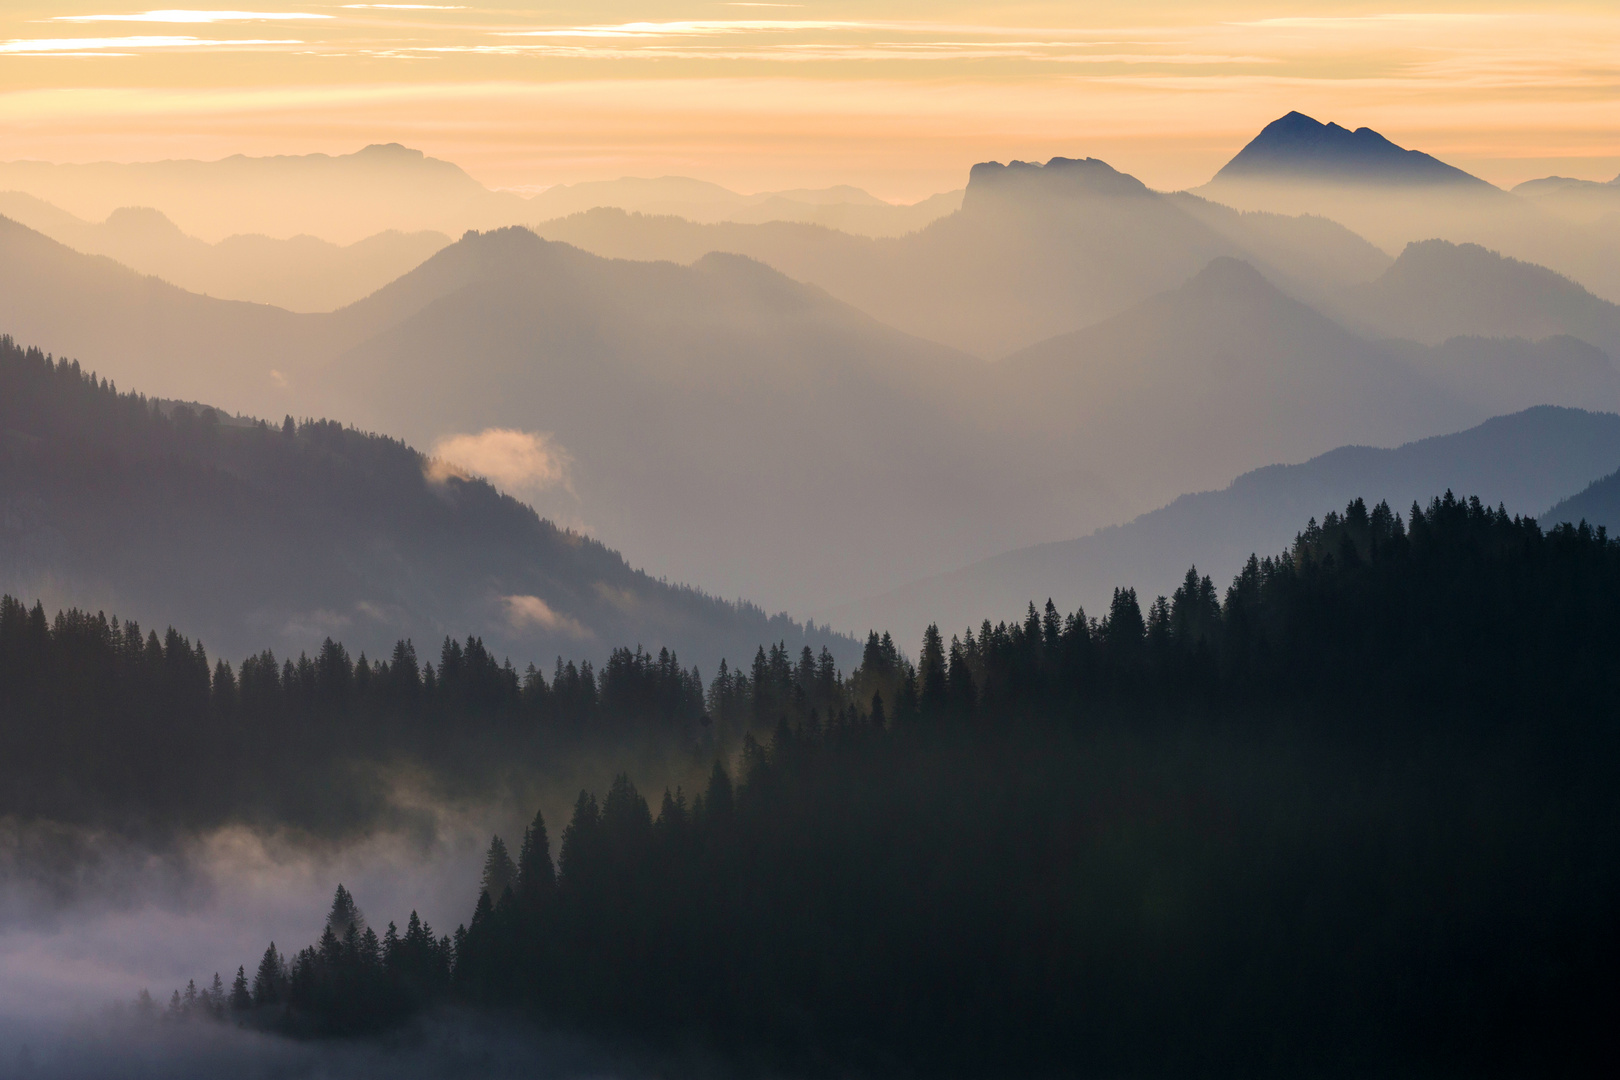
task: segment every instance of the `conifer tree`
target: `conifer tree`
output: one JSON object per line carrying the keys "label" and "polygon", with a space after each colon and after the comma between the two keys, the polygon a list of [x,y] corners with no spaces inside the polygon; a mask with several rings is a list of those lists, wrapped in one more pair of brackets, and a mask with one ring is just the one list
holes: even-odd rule
{"label": "conifer tree", "polygon": [[551,859],[547,829],[541,812],[537,811],[531,824],[526,830],[517,865],[517,893],[532,902],[549,893],[555,886],[555,869]]}
{"label": "conifer tree", "polygon": [[484,863],[481,880],[481,892],[489,897],[492,903],[498,900],[506,890],[513,887],[518,881],[518,867],[514,864],[502,839],[498,836],[493,836]]}
{"label": "conifer tree", "polygon": [[253,1005],[262,1007],[279,1004],[285,1000],[285,986],[287,975],[285,963],[272,941],[264,953],[253,980],[252,989]]}
{"label": "conifer tree", "polygon": [[252,1008],[254,1001],[245,972],[245,966],[239,966],[230,991],[229,1006],[232,1011],[240,1013]]}
{"label": "conifer tree", "polygon": [[364,919],[354,900],[352,894],[340,883],[337,887],[326,925],[339,940],[352,926],[358,932],[360,927],[364,925]]}

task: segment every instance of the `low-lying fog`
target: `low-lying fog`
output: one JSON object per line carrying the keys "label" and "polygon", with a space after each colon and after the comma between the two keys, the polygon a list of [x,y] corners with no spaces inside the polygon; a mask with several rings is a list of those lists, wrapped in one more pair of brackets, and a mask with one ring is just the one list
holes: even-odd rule
{"label": "low-lying fog", "polygon": [[391,919],[402,926],[414,909],[441,935],[470,918],[489,835],[497,830],[514,846],[523,836],[516,812],[436,808],[425,815],[423,827],[333,844],[235,826],[158,846],[52,825],[0,821],[0,1075],[37,1077],[252,1076],[532,1076],[604,1072],[603,1059],[577,1043],[481,1019],[442,1014],[385,1043],[303,1043],[202,1020],[167,1020],[140,1015],[133,1006],[141,989],[149,990],[160,1009],[193,978],[205,990],[217,970],[227,989],[241,964],[250,977],[270,940],[289,957],[318,938],[337,883],[348,887],[379,935]]}

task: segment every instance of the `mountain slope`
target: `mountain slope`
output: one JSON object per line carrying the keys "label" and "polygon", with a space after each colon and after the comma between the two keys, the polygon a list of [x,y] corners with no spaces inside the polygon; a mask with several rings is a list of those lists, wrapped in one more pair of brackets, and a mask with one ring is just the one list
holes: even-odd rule
{"label": "mountain slope", "polygon": [[[567,481],[534,496],[549,513],[587,525],[638,560],[680,577],[792,607],[904,577],[919,562],[946,567],[963,551],[993,551],[1008,531],[1034,536],[1078,516],[1099,523],[1121,508],[1102,483],[1071,464],[1028,468],[1027,441],[989,432],[976,414],[994,390],[991,370],[983,362],[895,331],[814,289],[740,256],[709,254],[692,266],[602,259],[519,229],[466,237],[412,274],[340,315],[390,327],[339,357],[312,385],[316,398],[365,424],[427,444],[445,435],[506,427],[545,433],[569,464]],[[851,559],[842,539],[860,536],[862,558]]]}
{"label": "mountain slope", "polygon": [[201,297],[153,277],[143,276],[104,257],[84,255],[8,219],[0,217],[0,331],[80,361],[125,385],[139,385],[158,395],[211,399],[229,408],[273,411],[266,406],[280,395],[272,371],[285,373],[291,364],[320,350],[327,338],[320,316],[300,316],[271,306]]}
{"label": "mountain slope", "polygon": [[[1223,489],[1186,495],[1125,525],[1107,528],[1085,537],[1010,552],[829,613],[832,624],[843,627],[940,625],[955,629],[990,614],[996,619],[1020,616],[1026,604],[1053,597],[1064,611],[1082,604],[1095,615],[1105,612],[1111,588],[1129,582],[1147,599],[1172,592],[1191,564],[1220,582],[1228,581],[1251,553],[1273,554],[1290,542],[1303,520],[1343,508],[1351,498],[1386,499],[1402,514],[1411,503],[1447,489],[1474,492],[1517,513],[1531,513],[1620,464],[1620,415],[1540,406],[1489,421],[1456,434],[1428,438],[1388,450],[1348,445],[1296,465],[1273,465],[1244,474]],[[1562,504],[1546,520],[1584,516],[1620,527],[1620,516],[1598,506],[1597,484],[1584,505]],[[1609,506],[1620,510],[1620,481],[1609,478]]]}
{"label": "mountain slope", "polygon": [[1005,422],[1064,433],[1068,456],[1088,462],[1150,505],[1183,491],[1200,489],[1263,462],[1304,458],[1352,440],[1395,443],[1476,420],[1452,395],[1430,384],[1401,358],[1358,337],[1269,284],[1257,270],[1235,259],[1217,259],[1185,284],[1092,327],[1052,339],[1011,356],[996,368],[1010,388],[1003,404],[1013,410]]}
{"label": "mountain slope", "polygon": [[1261,179],[1308,179],[1320,182],[1410,185],[1455,185],[1489,187],[1486,182],[1420,151],[1402,148],[1366,126],[1352,131],[1331,122],[1324,124],[1295,110],[1269,124],[1217,173],[1214,182]]}
{"label": "mountain slope", "polygon": [[801,281],[809,282],[898,329],[992,358],[1103,319],[1155,293],[1178,285],[1219,255],[1242,257],[1284,286],[1311,300],[1370,279],[1388,265],[1386,257],[1343,228],[1329,223],[1226,213],[1190,197],[1166,197],[1097,160],[1056,158],[1046,163],[983,163],[973,168],[960,210],[909,236],[874,241],[804,225],[701,225],[598,211],[536,226],[540,234],[610,256],[688,262],[714,250],[747,254]]}
{"label": "mountain slope", "polygon": [[1410,244],[1381,277],[1352,289],[1340,305],[1354,323],[1385,335],[1434,344],[1459,335],[1519,337],[1534,340],[1556,335],[1574,336],[1606,352],[1612,358],[1620,357],[1620,306],[1596,297],[1575,282],[1548,269],[1503,256],[1474,244],[1453,244],[1439,239]]}
{"label": "mountain slope", "polygon": [[376,657],[400,637],[413,637],[424,657],[434,655],[441,637],[478,632],[495,653],[543,663],[558,655],[599,659],[620,643],[669,648],[710,671],[722,656],[743,660],[765,639],[832,646],[848,661],[854,643],[651,578],[593,539],[557,528],[483,482],[445,474],[403,443],[320,421],[285,427],[225,418],[209,408],[164,407],[93,384],[72,367],[0,341],[0,591],[132,617],[158,629],[171,622],[198,631],[215,654],[237,659],[248,649],[313,650],[328,633]]}

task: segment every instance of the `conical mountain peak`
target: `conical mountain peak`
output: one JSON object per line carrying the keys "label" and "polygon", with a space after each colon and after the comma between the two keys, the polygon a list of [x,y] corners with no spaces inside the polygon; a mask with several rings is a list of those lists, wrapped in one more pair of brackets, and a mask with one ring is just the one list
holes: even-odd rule
{"label": "conical mountain peak", "polygon": [[1294,110],[1269,124],[1216,174],[1214,182],[1261,180],[1303,180],[1321,183],[1424,185],[1449,184],[1489,187],[1484,181],[1420,151],[1403,148],[1367,126],[1352,131],[1334,122],[1324,123]]}

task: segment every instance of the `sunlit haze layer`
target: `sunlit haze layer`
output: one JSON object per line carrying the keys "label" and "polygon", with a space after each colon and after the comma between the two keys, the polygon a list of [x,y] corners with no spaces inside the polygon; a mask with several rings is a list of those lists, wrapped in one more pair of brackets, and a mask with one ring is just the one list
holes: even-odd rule
{"label": "sunlit haze layer", "polygon": [[1620,15],[1610,3],[1349,3],[1313,6],[1227,2],[949,4],[899,0],[763,3],[621,0],[589,4],[337,4],[256,0],[244,10],[147,10],[137,4],[23,0],[0,11],[0,160],[96,161],[351,151],[370,142],[398,141],[460,164],[489,186],[522,188],[624,175],[691,174],[745,191],[851,182],[897,202],[955,188],[975,160],[1094,154],[1164,190],[1200,184],[1262,124],[1291,109],[1380,131],[1504,186],[1551,173],[1606,180],[1619,169],[1613,59],[1620,51]]}

